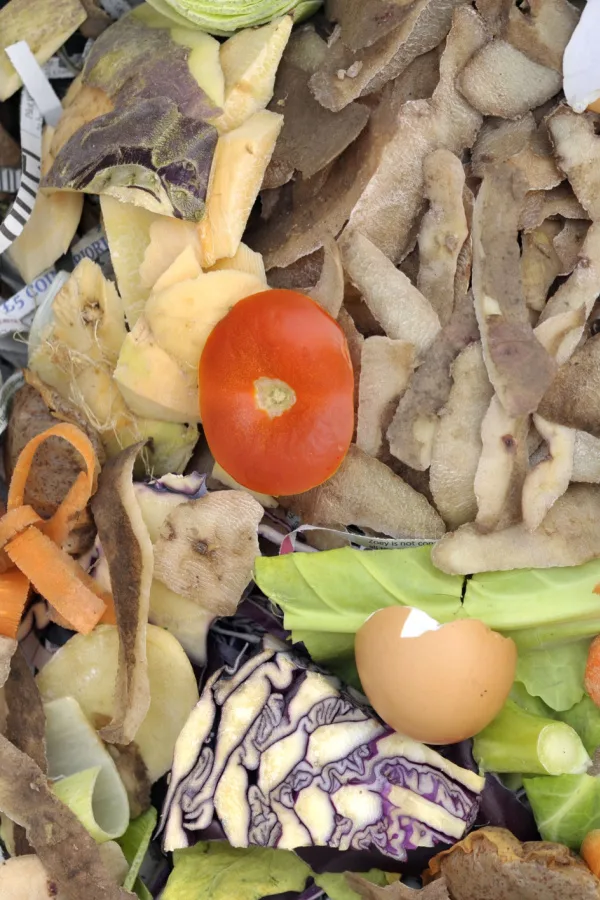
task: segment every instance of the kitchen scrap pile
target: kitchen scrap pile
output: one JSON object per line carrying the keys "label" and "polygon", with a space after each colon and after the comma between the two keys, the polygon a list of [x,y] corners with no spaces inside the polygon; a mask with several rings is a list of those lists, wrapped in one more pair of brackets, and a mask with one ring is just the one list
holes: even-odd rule
{"label": "kitchen scrap pile", "polygon": [[600,0],[4,0],[0,0],[0,472],[0,895],[3,900],[262,900],[565,900],[600,900],[600,210]]}

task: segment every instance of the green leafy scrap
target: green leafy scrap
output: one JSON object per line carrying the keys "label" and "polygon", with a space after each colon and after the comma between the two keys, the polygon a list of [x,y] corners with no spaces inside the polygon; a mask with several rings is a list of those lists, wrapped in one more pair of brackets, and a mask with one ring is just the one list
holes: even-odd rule
{"label": "green leafy scrap", "polygon": [[154,831],[157,823],[157,811],[154,807],[150,808],[130,823],[124,835],[117,840],[129,865],[129,871],[123,885],[126,890],[135,890],[139,897],[144,900],[144,891],[148,891],[138,877],[140,869],[147,852]]}
{"label": "green leafy scrap", "polygon": [[540,698],[553,710],[562,712],[568,710],[581,701],[584,695],[584,675],[590,641],[588,639],[543,649],[519,652],[515,680],[523,684],[529,694]]}
{"label": "green leafy scrap", "polygon": [[577,851],[587,833],[592,830],[600,828],[600,777],[586,774],[577,775],[543,776],[524,779],[525,790],[533,811],[538,829],[543,840],[561,843]]}

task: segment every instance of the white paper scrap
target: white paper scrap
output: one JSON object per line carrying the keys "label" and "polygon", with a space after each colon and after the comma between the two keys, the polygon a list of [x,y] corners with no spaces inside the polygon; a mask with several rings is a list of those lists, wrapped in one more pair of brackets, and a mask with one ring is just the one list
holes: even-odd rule
{"label": "white paper scrap", "polygon": [[33,98],[48,125],[56,127],[62,113],[61,103],[44,72],[33,54],[26,41],[20,41],[5,48],[6,53],[26,88]]}
{"label": "white paper scrap", "polygon": [[17,196],[6,217],[0,225],[0,255],[4,252],[22,232],[31,214],[38,191],[40,180],[42,132],[43,117],[27,88],[23,88],[21,95],[20,126],[22,161],[21,178]]}

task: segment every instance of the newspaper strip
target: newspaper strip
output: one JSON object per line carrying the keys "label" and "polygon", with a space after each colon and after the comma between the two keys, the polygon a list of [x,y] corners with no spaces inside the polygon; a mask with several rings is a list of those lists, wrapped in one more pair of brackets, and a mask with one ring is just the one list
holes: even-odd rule
{"label": "newspaper strip", "polygon": [[[22,333],[28,330],[36,310],[48,296],[51,291],[57,293],[69,277],[69,272],[61,271],[51,267],[0,305],[0,336],[18,332]],[[87,233],[72,246],[69,252],[73,268],[84,258],[98,262],[108,251],[108,243],[102,228],[98,226]]]}
{"label": "newspaper strip", "polygon": [[405,549],[413,547],[428,546],[435,544],[435,540],[402,538],[398,539],[373,537],[325,527],[309,525],[301,525],[283,539],[280,548],[280,556],[296,551],[296,539],[298,534],[309,531],[325,532],[345,539],[352,546],[359,550],[380,549]]}
{"label": "newspaper strip", "polygon": [[53,127],[57,125],[62,113],[62,105],[44,72],[33,54],[26,41],[20,41],[5,48],[5,51],[14,67],[18,73],[24,85],[36,104],[47,124]]}
{"label": "newspaper strip", "polygon": [[40,181],[42,130],[42,116],[27,89],[23,88],[21,96],[20,123],[22,159],[22,168],[21,179],[17,195],[5,219],[0,225],[0,255],[4,252],[22,232],[31,214],[38,190]]}
{"label": "newspaper strip", "polygon": [[14,194],[12,193],[17,193],[21,179],[21,169],[16,168],[2,167],[0,170],[0,192]]}
{"label": "newspaper strip", "polygon": [[11,403],[14,396],[19,389],[26,383],[22,372],[16,372],[1,385],[0,390],[0,436],[4,433],[8,425]]}

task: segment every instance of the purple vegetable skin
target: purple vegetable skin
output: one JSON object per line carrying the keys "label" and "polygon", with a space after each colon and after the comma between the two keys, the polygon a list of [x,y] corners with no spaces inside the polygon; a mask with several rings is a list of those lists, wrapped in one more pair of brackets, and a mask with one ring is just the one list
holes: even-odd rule
{"label": "purple vegetable skin", "polygon": [[233,846],[267,846],[291,849],[320,847],[339,852],[348,870],[353,851],[382,853],[387,862],[405,863],[415,851],[438,849],[463,837],[476,819],[484,779],[443,758],[438,752],[392,731],[342,689],[340,682],[293,654],[283,645],[272,642],[235,671],[222,669],[212,675],[178,740],[161,826],[166,851],[192,845],[216,821]]}

